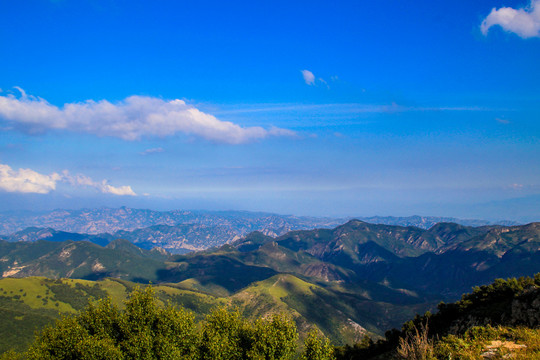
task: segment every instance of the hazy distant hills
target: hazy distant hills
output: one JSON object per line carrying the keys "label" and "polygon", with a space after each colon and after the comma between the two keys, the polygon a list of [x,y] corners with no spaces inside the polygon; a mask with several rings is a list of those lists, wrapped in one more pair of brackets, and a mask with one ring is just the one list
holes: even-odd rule
{"label": "hazy distant hills", "polygon": [[[280,235],[293,230],[334,227],[352,218],[329,218],[283,215],[259,212],[237,211],[191,211],[183,210],[159,211],[122,207],[120,208],[103,208],[72,210],[57,210],[46,212],[0,212],[0,234],[7,235],[30,227],[51,228],[61,231],[90,234],[111,233],[121,230],[129,231],[157,225],[199,224],[209,226],[228,226],[239,234],[245,234],[255,231],[261,231],[273,235]],[[389,217],[374,216],[355,218],[371,223],[404,226],[415,226],[420,228],[427,229],[440,222],[452,222],[468,226],[499,225],[518,225],[511,221],[505,221],[494,223],[483,220],[466,220],[448,217],[415,216],[403,217]]]}
{"label": "hazy distant hills", "polygon": [[343,223],[346,219],[302,217],[265,213],[241,211],[186,211],[182,210],[164,211],[157,211],[123,207],[119,208],[106,208],[71,210],[58,210],[40,213],[24,212],[8,212],[0,213],[0,234],[7,235],[31,227],[50,228],[61,231],[90,234],[111,233],[122,230],[127,231],[145,228],[156,225],[163,225],[174,226],[182,224],[198,225],[227,228],[237,235],[244,235],[253,231],[262,231],[271,235],[280,235],[292,230],[322,227],[332,227]]}
{"label": "hazy distant hills", "polygon": [[42,228],[30,227],[7,236],[0,236],[0,239],[6,240],[11,242],[44,240],[57,242],[66,240],[81,241],[88,241],[98,245],[105,246],[110,242],[116,239],[125,239],[138,246],[145,249],[162,248],[171,253],[184,253],[195,250],[203,250],[211,247],[220,246],[225,243],[239,238],[238,234],[226,226],[209,226],[198,224],[181,224],[176,226],[162,225],[156,225],[146,228],[129,231],[122,230],[111,234],[106,233],[96,234],[87,234],[58,231],[51,228]]}
{"label": "hazy distant hills", "polygon": [[[366,331],[377,333],[399,325],[416,313],[432,309],[437,303],[455,299],[475,285],[486,284],[499,277],[530,275],[540,271],[540,223],[516,226],[489,226],[473,227],[452,223],[440,223],[428,229],[367,223],[359,220],[352,220],[331,229],[296,230],[274,238],[257,231],[220,247],[182,255],[169,255],[159,248],[144,250],[127,240],[112,240],[102,235],[84,235],[43,229],[31,229],[18,233],[19,237],[34,241],[0,241],[0,271],[3,277],[46,276],[50,278],[74,278],[96,280],[110,277],[139,282],[166,283],[187,290],[225,300],[239,306],[245,314],[262,315],[275,311],[289,311],[303,324],[314,323],[335,341],[341,342],[356,339]],[[157,225],[144,229],[124,233],[125,237],[139,235],[148,231],[173,232],[183,227]],[[89,240],[109,242],[105,247],[84,240]],[[35,240],[44,234],[57,241]]]}
{"label": "hazy distant hills", "polygon": [[369,223],[402,226],[408,227],[409,226],[413,226],[424,229],[428,229],[439,223],[454,223],[466,226],[476,227],[490,225],[503,225],[505,226],[518,225],[519,223],[507,220],[492,222],[484,220],[472,219],[460,219],[451,217],[419,216],[414,216],[403,217],[385,216],[357,217],[355,218]]}
{"label": "hazy distant hills", "polygon": [[[350,219],[303,217],[265,213],[234,211],[211,212],[207,211],[155,211],[122,207],[114,209],[108,208],[73,210],[58,210],[42,213],[13,212],[0,214],[0,234],[4,234],[1,238],[10,241],[34,241],[42,238],[51,241],[76,240],[86,240],[101,245],[105,245],[112,240],[120,238],[126,239],[146,249],[161,247],[172,253],[183,253],[194,250],[202,250],[232,242],[254,231],[258,231],[270,236],[279,236],[291,231],[319,228],[332,228],[344,223]],[[373,217],[360,219],[370,223],[404,226],[413,226],[423,229],[428,229],[440,222],[452,222],[470,226],[487,226],[490,222],[479,220],[462,220],[451,218],[410,216],[412,217]],[[504,225],[513,225],[507,221]]]}

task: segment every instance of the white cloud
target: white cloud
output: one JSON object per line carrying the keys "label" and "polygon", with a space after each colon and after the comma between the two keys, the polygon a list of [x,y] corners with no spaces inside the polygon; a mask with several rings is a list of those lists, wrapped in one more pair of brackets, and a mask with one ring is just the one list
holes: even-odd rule
{"label": "white cloud", "polygon": [[155,136],[164,137],[179,133],[197,136],[209,140],[223,143],[238,144],[274,136],[293,135],[293,131],[282,129],[278,131],[265,129],[261,127],[242,127],[229,121],[222,121],[211,115],[203,112],[181,100],[165,100],[157,98],[142,96],[132,96],[114,104],[106,100],[97,101],[89,100],[79,103],[69,103],[60,108],[53,105],[41,98],[32,96],[27,96],[23,89],[19,89],[22,96],[18,98],[12,95],[0,96],[0,117],[15,124],[22,130],[32,133],[37,133],[52,129],[58,129],[104,136],[117,137],[126,140],[136,140],[146,136]]}
{"label": "white cloud", "polygon": [[493,8],[491,12],[484,20],[481,25],[481,30],[484,35],[486,35],[491,27],[498,25],[507,31],[512,32],[523,38],[540,37],[540,0],[532,0],[529,7],[517,9],[506,7],[498,9]]}
{"label": "white cloud", "polygon": [[306,84],[309,85],[314,85],[315,83],[315,77],[313,73],[311,71],[307,70],[301,70],[302,75]]}
{"label": "white cloud", "polygon": [[53,173],[50,175],[44,175],[29,169],[24,169],[14,170],[8,165],[0,164],[0,189],[8,192],[31,193],[46,194],[56,189],[57,182],[69,183],[73,186],[93,187],[103,193],[108,194],[137,196],[130,186],[125,186],[115,187],[111,185],[105,180],[98,182],[93,181],[90,177],[80,174],[74,176],[70,175],[68,171],[64,170],[61,174]]}
{"label": "white cloud", "polygon": [[304,80],[306,84],[311,86],[315,86],[318,84],[322,84],[328,88],[329,88],[327,81],[322,78],[321,77],[317,78],[315,76],[311,71],[307,70],[301,70],[302,75]]}
{"label": "white cloud", "polygon": [[132,189],[130,186],[124,186],[116,187],[109,185],[108,185],[104,180],[99,188],[103,193],[107,193],[122,196],[136,196],[136,194]]}
{"label": "white cloud", "polygon": [[29,169],[20,169],[16,171],[9,166],[4,164],[0,164],[0,189],[9,192],[34,193],[44,194],[48,193],[56,188],[56,182],[60,180],[63,177],[55,172],[50,175],[44,175]]}
{"label": "white cloud", "polygon": [[115,187],[108,184],[107,180],[103,180],[100,182],[96,182],[86,175],[80,174],[74,176],[70,175],[66,169],[63,173],[63,180],[75,186],[79,186],[90,187],[94,188],[106,194],[137,196],[130,186],[125,186]]}

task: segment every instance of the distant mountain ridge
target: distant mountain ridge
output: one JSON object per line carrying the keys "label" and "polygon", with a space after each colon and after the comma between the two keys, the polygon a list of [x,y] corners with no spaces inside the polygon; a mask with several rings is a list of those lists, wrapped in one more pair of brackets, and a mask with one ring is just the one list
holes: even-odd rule
{"label": "distant mountain ridge", "polygon": [[[10,241],[34,241],[42,238],[53,241],[72,240],[87,240],[103,246],[116,238],[124,238],[144,248],[161,247],[172,253],[184,253],[190,251],[203,250],[232,242],[254,231],[258,231],[273,237],[281,236],[291,231],[319,228],[332,228],[346,222],[349,218],[330,218],[302,217],[255,212],[237,211],[185,211],[181,210],[159,211],[121,207],[114,209],[108,208],[73,210],[58,210],[42,213],[0,213],[0,234],[4,234],[0,238]],[[359,219],[370,223],[403,226],[414,226],[421,229],[428,229],[442,222],[452,222],[467,226],[487,226],[490,222],[479,220],[462,220],[451,218],[410,216],[412,217],[372,217]]]}
{"label": "distant mountain ridge", "polygon": [[[260,212],[238,211],[195,211],[183,210],[157,211],[146,209],[136,209],[125,207],[118,208],[102,208],[71,210],[58,210],[43,212],[0,212],[0,234],[8,235],[29,227],[51,228],[61,231],[90,234],[111,233],[121,230],[130,231],[155,225],[201,224],[211,226],[229,226],[240,234],[246,234],[253,231],[260,231],[267,232],[272,235],[280,235],[293,230],[320,228],[331,228],[354,218],[350,217],[337,218],[284,215]],[[502,225],[506,226],[519,224],[511,221],[502,221],[493,223],[485,220],[463,219],[448,217],[422,216],[415,215],[407,217],[380,216],[364,217],[354,217],[365,222],[380,224],[404,226],[415,226],[420,228],[427,229],[440,222],[452,222],[467,226]]]}
{"label": "distant mountain ridge", "polygon": [[118,231],[112,234],[107,233],[95,234],[87,234],[58,231],[51,228],[42,228],[30,227],[7,236],[0,236],[0,239],[11,242],[24,241],[34,241],[43,240],[59,242],[68,240],[79,241],[88,241],[98,245],[105,246],[112,241],[116,239],[124,239],[144,249],[161,248],[171,253],[180,254],[192,251],[203,250],[211,247],[220,246],[230,241],[236,240],[240,237],[228,227],[222,226],[209,226],[197,224],[181,224],[176,226],[160,225],[156,225],[141,229],[137,229],[132,231]]}
{"label": "distant mountain ridge", "polygon": [[131,231],[156,225],[162,225],[175,226],[181,224],[195,224],[209,226],[221,226],[228,227],[240,235],[258,230],[273,235],[282,234],[292,230],[320,227],[334,227],[347,220],[334,218],[300,217],[289,215],[280,215],[269,213],[241,211],[191,211],[185,210],[157,211],[145,209],[135,209],[124,207],[118,208],[105,208],[70,210],[58,210],[37,213],[29,212],[8,212],[0,213],[0,234],[8,235],[29,227],[52,228],[56,230],[77,233],[95,234],[104,233],[113,233],[120,230]]}
{"label": "distant mountain ridge", "polygon": [[501,225],[506,226],[519,225],[520,223],[508,220],[502,220],[494,222],[476,219],[463,219],[451,217],[423,216],[414,215],[406,217],[384,216],[358,217],[356,218],[368,223],[389,225],[404,226],[413,226],[424,229],[429,229],[433,226],[439,223],[454,223],[466,226],[477,227],[491,225]]}

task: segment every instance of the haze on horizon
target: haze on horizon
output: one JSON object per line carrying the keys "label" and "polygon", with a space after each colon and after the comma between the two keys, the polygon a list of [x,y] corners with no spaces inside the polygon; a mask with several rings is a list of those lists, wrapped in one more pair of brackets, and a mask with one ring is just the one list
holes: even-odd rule
{"label": "haze on horizon", "polygon": [[539,222],[540,216],[540,0],[455,1],[450,4],[423,0],[412,3],[344,1],[337,4],[315,1],[257,3],[204,1],[192,3],[109,0],[103,1],[31,0],[0,3],[0,211],[111,206],[164,209],[253,210],[286,214],[327,216],[422,215]]}

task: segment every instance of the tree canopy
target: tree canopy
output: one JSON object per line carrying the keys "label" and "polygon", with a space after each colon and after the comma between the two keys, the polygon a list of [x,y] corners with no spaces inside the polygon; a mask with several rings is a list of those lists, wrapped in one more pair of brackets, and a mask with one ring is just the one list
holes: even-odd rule
{"label": "tree canopy", "polygon": [[[223,308],[216,308],[201,323],[197,323],[192,312],[168,304],[164,307],[158,306],[152,286],[144,289],[137,288],[132,292],[123,309],[117,308],[108,298],[90,305],[76,316],[62,318],[53,326],[47,327],[38,335],[28,351],[22,354],[8,353],[1,358],[39,359],[74,360],[140,359],[144,360],[163,359],[226,360],[283,360],[296,358],[299,353],[298,334],[295,322],[284,314],[275,314],[267,318],[250,321],[243,318],[238,310],[230,310]],[[306,340],[301,359],[325,360],[333,358],[333,348],[329,343],[328,339],[312,331]]]}

